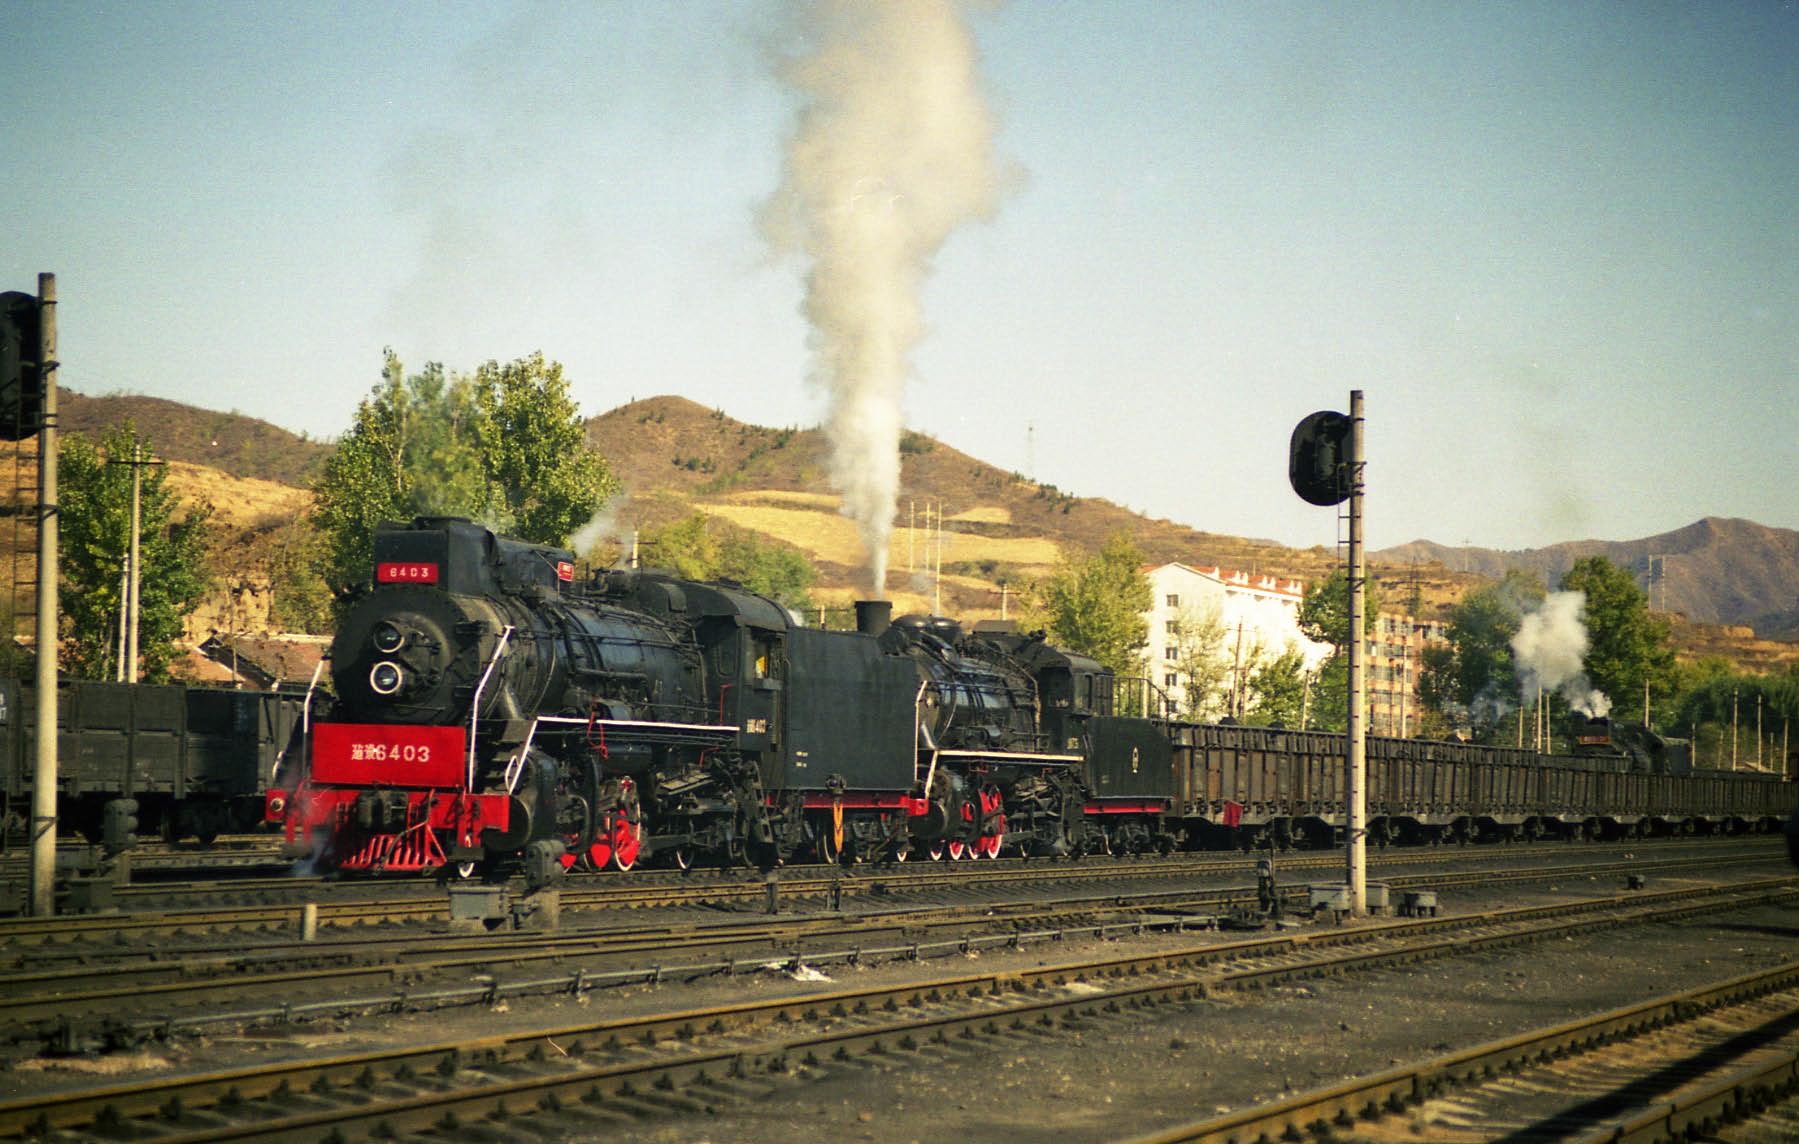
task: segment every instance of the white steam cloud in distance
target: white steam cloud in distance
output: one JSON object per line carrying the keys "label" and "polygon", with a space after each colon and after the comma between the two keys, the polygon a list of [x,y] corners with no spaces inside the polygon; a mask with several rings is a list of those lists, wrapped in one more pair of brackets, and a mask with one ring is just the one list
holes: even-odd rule
{"label": "white steam cloud in distance", "polygon": [[801,0],[793,6],[799,49],[780,62],[778,78],[800,97],[795,129],[787,144],[782,183],[761,210],[761,229],[775,252],[801,254],[808,265],[803,309],[811,329],[812,380],[827,393],[826,433],[832,444],[832,479],[866,548],[874,597],[884,597],[888,547],[899,490],[903,392],[913,350],[924,334],[919,292],[937,251],[957,227],[995,212],[1004,180],[993,153],[993,121],[977,80],[977,47],[964,17],[981,4],[950,0]]}
{"label": "white steam cloud in distance", "polygon": [[1549,593],[1539,609],[1524,616],[1511,646],[1525,704],[1532,702],[1538,689],[1560,692],[1571,708],[1594,718],[1607,715],[1612,704],[1607,696],[1593,687],[1583,672],[1583,660],[1591,642],[1585,623],[1585,594],[1577,590]]}
{"label": "white steam cloud in distance", "polygon": [[583,525],[571,537],[567,545],[579,557],[585,557],[600,543],[607,540],[626,540],[629,534],[620,531],[620,517],[627,499],[621,495],[604,505]]}

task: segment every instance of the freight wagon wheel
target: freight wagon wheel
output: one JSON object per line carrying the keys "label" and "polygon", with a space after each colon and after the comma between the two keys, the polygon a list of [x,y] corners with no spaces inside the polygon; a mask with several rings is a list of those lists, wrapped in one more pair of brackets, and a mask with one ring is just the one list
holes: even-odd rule
{"label": "freight wagon wheel", "polygon": [[466,880],[472,877],[477,867],[477,863],[472,860],[458,862],[455,866],[454,871],[457,878],[461,880]]}

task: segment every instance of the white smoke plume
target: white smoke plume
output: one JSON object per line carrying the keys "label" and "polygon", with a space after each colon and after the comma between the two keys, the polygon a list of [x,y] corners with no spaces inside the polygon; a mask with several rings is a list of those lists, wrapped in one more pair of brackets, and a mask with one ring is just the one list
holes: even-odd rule
{"label": "white smoke plume", "polygon": [[798,0],[794,8],[799,47],[779,67],[779,76],[800,98],[796,125],[787,145],[782,183],[762,209],[762,229],[775,252],[801,254],[808,264],[804,312],[811,327],[812,378],[828,394],[825,427],[833,447],[832,478],[867,550],[874,598],[884,597],[887,555],[899,485],[902,398],[912,351],[924,334],[919,292],[937,251],[953,231],[968,221],[992,217],[1004,182],[993,152],[993,120],[979,87],[976,46],[965,17],[977,4],[959,0]]}
{"label": "white smoke plume", "polygon": [[625,497],[618,496],[604,505],[569,538],[568,546],[579,557],[585,557],[600,543],[610,540],[623,542],[628,539],[628,532],[621,530],[621,515],[627,502]]}
{"label": "white smoke plume", "polygon": [[1515,667],[1520,680],[1524,702],[1530,704],[1538,690],[1559,691],[1570,707],[1591,717],[1606,716],[1611,706],[1609,698],[1593,687],[1583,671],[1583,661],[1591,641],[1585,624],[1586,595],[1578,590],[1550,593],[1537,610],[1524,616],[1511,643]]}

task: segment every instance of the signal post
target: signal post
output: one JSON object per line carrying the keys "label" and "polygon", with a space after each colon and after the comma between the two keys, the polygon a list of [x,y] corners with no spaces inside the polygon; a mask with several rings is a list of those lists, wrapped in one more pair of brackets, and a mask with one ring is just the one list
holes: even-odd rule
{"label": "signal post", "polygon": [[1364,639],[1366,570],[1363,546],[1363,493],[1364,489],[1363,392],[1357,389],[1350,394],[1350,414],[1322,410],[1307,417],[1296,426],[1290,442],[1289,477],[1295,492],[1308,503],[1328,507],[1348,502],[1348,739],[1344,790],[1346,811],[1346,884],[1351,914],[1359,916],[1366,914],[1366,676]]}

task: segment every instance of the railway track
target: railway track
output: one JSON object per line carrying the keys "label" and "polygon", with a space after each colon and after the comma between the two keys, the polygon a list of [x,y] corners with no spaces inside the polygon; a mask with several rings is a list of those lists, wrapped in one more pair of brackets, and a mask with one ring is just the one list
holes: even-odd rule
{"label": "railway track", "polygon": [[[444,922],[448,911],[443,887],[433,884],[277,880],[269,884],[282,892],[267,901],[254,897],[256,886],[235,882],[185,887],[175,897],[205,904],[164,906],[170,895],[161,887],[134,888],[121,899],[127,912],[35,918],[0,918],[0,955],[35,945],[122,943],[136,937],[235,932],[274,932],[298,930],[310,901],[322,929]],[[945,890],[973,894],[1044,882],[1094,884],[1114,879],[1240,879],[1253,875],[1253,858],[1182,855],[1168,858],[1064,862],[1009,860],[982,863],[978,872],[958,864],[867,868],[798,867],[780,871],[775,884],[779,902],[838,901]],[[1746,858],[1774,860],[1785,853],[1777,841],[1759,840],[1722,847],[1716,842],[1672,844],[1645,849],[1653,858],[1611,847],[1473,848],[1436,851],[1397,850],[1372,857],[1369,867],[1395,888],[1411,887],[1415,876],[1384,873],[1415,865],[1454,865],[1471,871],[1460,881],[1440,883],[1450,887],[1491,881],[1494,862],[1526,860],[1552,872],[1566,870],[1569,855],[1601,854],[1582,876],[1651,872]],[[684,907],[755,908],[769,901],[769,882],[739,873],[686,876],[667,871],[636,876],[571,880],[559,893],[563,912]],[[1285,882],[1316,874],[1333,881],[1343,865],[1339,854],[1308,852],[1279,859],[1279,874]],[[1533,876],[1530,867],[1502,875],[1515,881]],[[228,899],[223,905],[207,901],[219,895]]]}
{"label": "railway track", "polygon": [[1133,1144],[1208,1144],[1317,1137],[1372,1142],[1428,1139],[1443,1144],[1470,1144],[1501,1139],[1557,1139],[1644,1144],[1714,1137],[1721,1126],[1748,1120],[1799,1092],[1799,961],[1511,1037],[1296,1096],[1271,1106],[1204,1120],[1140,1138]]}
{"label": "railway track", "polygon": [[1232,943],[1200,943],[1144,954],[1111,955],[857,989],[816,989],[797,984],[789,995],[673,1012],[652,1012],[487,1036],[176,1077],[160,1077],[0,1104],[0,1137],[69,1140],[95,1137],[157,1141],[391,1139],[419,1133],[503,1138],[587,1131],[648,1115],[690,1114],[757,1097],[845,1068],[940,1061],[951,1046],[967,1041],[1050,1042],[1091,1021],[1124,1020],[1161,1006],[1192,1006],[1229,991],[1253,992],[1289,982],[1472,954],[1599,929],[1735,910],[1799,895],[1799,879],[1784,876],[1726,889],[1711,886],[1504,911],[1476,917],[1394,922]]}
{"label": "railway track", "polygon": [[[1150,890],[1110,887],[1101,892],[957,904],[866,909],[853,915],[823,914],[643,925],[579,925],[557,934],[434,934],[428,943],[416,935],[201,950],[149,951],[110,964],[103,952],[76,951],[59,967],[26,960],[0,984],[0,1037],[47,1041],[66,1049],[82,1043],[128,1043],[181,1030],[330,1015],[497,1002],[507,997],[567,993],[619,985],[754,971],[770,966],[911,960],[1084,937],[1214,927],[1227,912],[1254,901],[1250,887]],[[1611,866],[1512,871],[1518,880],[1587,878],[1616,873]],[[1442,889],[1476,879],[1490,885],[1498,875],[1487,872],[1419,876],[1402,884]],[[1665,860],[1660,868],[1685,871],[1706,863],[1691,858]],[[136,1020],[122,1021],[115,1016],[127,1002]]]}

